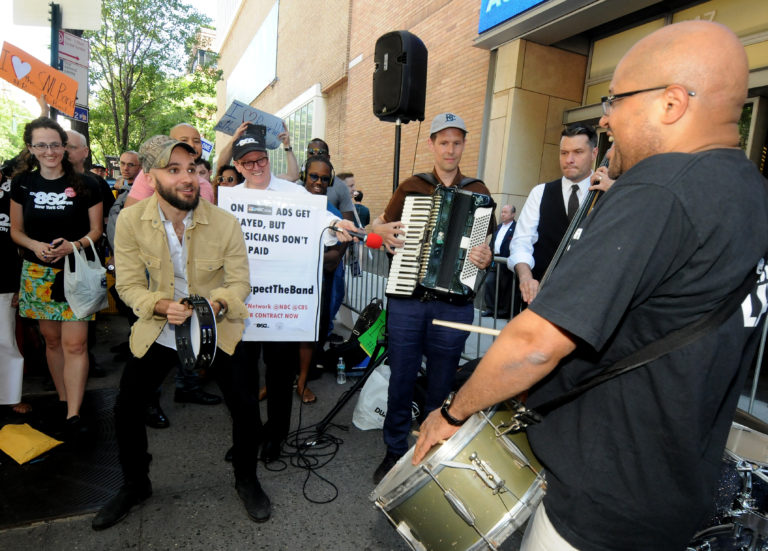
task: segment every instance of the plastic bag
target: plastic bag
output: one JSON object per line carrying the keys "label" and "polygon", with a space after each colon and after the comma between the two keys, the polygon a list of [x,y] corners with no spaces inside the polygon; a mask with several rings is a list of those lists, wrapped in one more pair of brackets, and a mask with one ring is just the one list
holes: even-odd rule
{"label": "plastic bag", "polygon": [[383,428],[384,420],[387,409],[387,401],[388,387],[390,375],[390,368],[386,365],[381,365],[372,372],[362,389],[353,413],[352,423],[360,430],[370,430]]}
{"label": "plastic bag", "polygon": [[84,250],[77,251],[73,244],[75,263],[75,269],[71,271],[70,262],[64,261],[64,294],[70,307],[77,318],[83,319],[108,306],[107,292],[106,269],[102,266],[93,242],[90,238],[86,237],[90,243],[95,260],[88,260]]}

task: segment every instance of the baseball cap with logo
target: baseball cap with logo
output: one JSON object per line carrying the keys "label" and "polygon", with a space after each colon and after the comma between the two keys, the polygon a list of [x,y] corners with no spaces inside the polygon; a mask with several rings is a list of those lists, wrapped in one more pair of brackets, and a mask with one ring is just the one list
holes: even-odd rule
{"label": "baseball cap with logo", "polygon": [[233,159],[237,161],[246,154],[253,151],[267,152],[266,141],[266,127],[262,125],[249,124],[244,132],[236,141],[233,146]]}
{"label": "baseball cap with logo", "polygon": [[430,129],[430,136],[447,128],[456,128],[466,133],[468,132],[462,118],[456,114],[450,113],[443,113],[436,116],[432,121]]}
{"label": "baseball cap with logo", "polygon": [[197,154],[192,146],[184,142],[179,141],[165,135],[156,135],[151,138],[142,144],[139,150],[139,158],[144,172],[147,173],[154,168],[164,168],[168,165],[172,151],[177,147],[181,147],[190,153],[196,156]]}

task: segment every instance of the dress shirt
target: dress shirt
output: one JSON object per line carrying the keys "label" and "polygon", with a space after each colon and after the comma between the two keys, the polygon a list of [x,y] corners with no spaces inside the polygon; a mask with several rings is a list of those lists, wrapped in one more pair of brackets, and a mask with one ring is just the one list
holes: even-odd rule
{"label": "dress shirt", "polygon": [[[188,212],[183,221],[185,230],[181,242],[179,240],[173,226],[173,222],[167,219],[158,205],[159,214],[165,230],[174,272],[174,300],[177,301],[188,296],[188,285],[186,275],[186,268],[188,251],[186,245],[186,230],[192,222],[192,211]],[[159,344],[176,350],[175,326],[166,322],[166,324],[156,341]]]}
{"label": "dress shirt", "polygon": [[[534,264],[533,253],[533,248],[538,238],[538,228],[540,216],[540,206],[544,190],[546,184],[542,183],[534,187],[527,199],[519,216],[513,238],[510,244],[510,254],[507,260],[507,265],[509,269],[514,271],[514,266],[519,263],[524,263],[533,268]],[[564,177],[560,178],[563,198],[563,204],[566,211],[572,185],[576,183],[579,187],[577,194],[580,205],[587,196],[592,171],[589,175],[579,182],[574,182]]]}

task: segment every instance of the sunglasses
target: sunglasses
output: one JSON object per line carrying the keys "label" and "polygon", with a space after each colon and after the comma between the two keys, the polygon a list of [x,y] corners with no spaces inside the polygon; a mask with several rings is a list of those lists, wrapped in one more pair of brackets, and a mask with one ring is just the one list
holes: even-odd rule
{"label": "sunglasses", "polygon": [[219,176],[217,179],[218,182],[221,183],[225,182],[229,183],[233,183],[235,181],[235,177],[231,176],[227,177]]}
{"label": "sunglasses", "polygon": [[327,185],[329,184],[331,180],[330,176],[320,176],[319,174],[315,173],[311,173],[307,176],[309,176],[310,180],[314,182],[315,181],[320,180],[323,184]]}
{"label": "sunglasses", "polygon": [[308,157],[315,156],[328,156],[328,152],[326,149],[318,148],[308,148],[306,151]]}

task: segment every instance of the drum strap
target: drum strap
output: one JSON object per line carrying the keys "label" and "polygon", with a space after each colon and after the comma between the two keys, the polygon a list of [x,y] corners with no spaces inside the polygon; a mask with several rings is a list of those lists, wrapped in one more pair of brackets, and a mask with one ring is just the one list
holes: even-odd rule
{"label": "drum strap", "polygon": [[736,310],[755,287],[762,272],[763,265],[762,260],[756,273],[752,271],[745,279],[738,289],[733,292],[720,306],[693,323],[669,334],[663,338],[650,343],[616,363],[609,369],[589,379],[566,393],[535,408],[536,413],[544,415],[569,402],[586,391],[620,375],[627,373],[684,346],[692,343],[710,331],[725,322]]}

